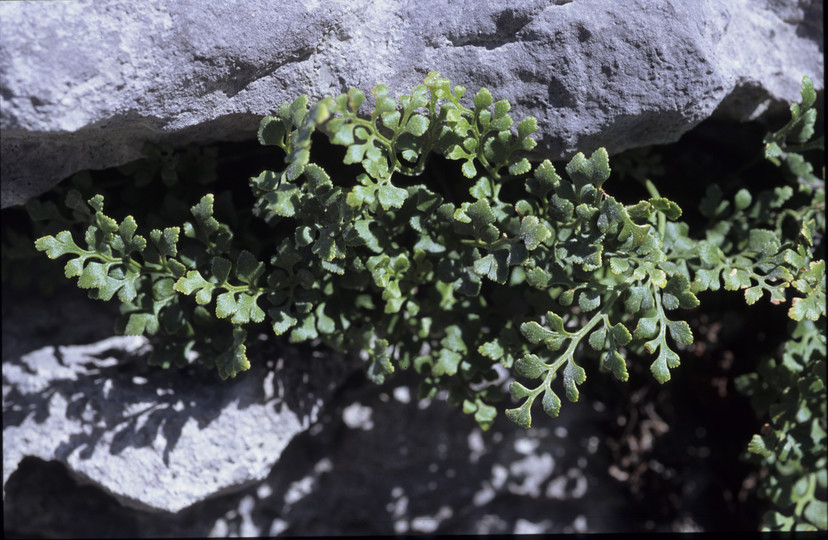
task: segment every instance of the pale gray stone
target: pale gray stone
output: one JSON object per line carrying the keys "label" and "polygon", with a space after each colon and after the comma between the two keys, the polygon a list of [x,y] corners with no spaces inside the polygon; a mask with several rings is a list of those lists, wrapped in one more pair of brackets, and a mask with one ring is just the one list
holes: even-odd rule
{"label": "pale gray stone", "polygon": [[3,486],[25,456],[64,463],[74,475],[105,490],[123,504],[137,509],[175,512],[215,495],[235,490],[265,478],[290,441],[316,421],[319,410],[346,373],[345,365],[338,356],[283,345],[278,349],[267,343],[251,347],[254,357],[251,369],[226,382],[219,381],[216,374],[199,367],[168,371],[146,365],[147,340],[143,337],[112,337],[89,345],[49,346],[16,358],[3,358]]}
{"label": "pale gray stone", "polygon": [[259,118],[300,94],[318,98],[354,87],[365,89],[384,82],[395,95],[409,90],[434,69],[472,91],[484,86],[512,102],[514,118],[534,115],[539,122],[537,157],[563,158],[603,146],[613,153],[643,145],[672,142],[715,112],[742,120],[757,118],[766,110],[796,100],[802,75],[809,75],[819,90],[824,86],[822,0],[631,0],[626,2],[522,0],[514,2],[415,0],[284,1],[158,0],[135,2],[125,0],[104,2],[0,2],[0,128],[2,132],[2,207],[23,203],[79,169],[112,167],[137,158],[144,142],[210,142],[254,138]]}

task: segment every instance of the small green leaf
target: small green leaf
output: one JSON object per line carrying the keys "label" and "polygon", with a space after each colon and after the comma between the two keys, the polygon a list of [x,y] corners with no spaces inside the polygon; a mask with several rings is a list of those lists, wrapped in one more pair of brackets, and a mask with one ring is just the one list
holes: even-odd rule
{"label": "small green leaf", "polygon": [[268,314],[272,320],[272,327],[274,334],[278,336],[283,334],[298,322],[294,317],[290,316],[287,310],[283,308],[271,308],[268,312]]}
{"label": "small green leaf", "polygon": [[761,285],[756,285],[758,286],[751,287],[745,290],[745,299],[747,304],[751,305],[761,298],[763,293],[763,289]]}
{"label": "small green leaf", "polygon": [[173,257],[177,256],[177,246],[180,231],[179,227],[171,227],[163,229],[163,231],[155,229],[150,232],[150,238],[160,255],[164,257]]}
{"label": "small green leaf", "polygon": [[[507,418],[519,426],[525,429],[530,429],[532,421],[531,412],[531,408],[532,400],[527,400],[517,409],[508,409],[504,412]],[[512,387],[519,383],[513,383]]]}
{"label": "small green leaf", "polygon": [[49,258],[54,259],[64,254],[82,254],[87,253],[75,244],[70,231],[61,231],[56,237],[48,236],[40,238],[35,242],[35,246],[38,251],[45,251]]}
{"label": "small green leaf", "polygon": [[523,376],[530,379],[536,379],[544,375],[550,368],[550,366],[544,363],[537,355],[531,354],[527,354],[515,362],[515,368],[518,373]]}
{"label": "small green leaf", "polygon": [[566,170],[579,193],[583,186],[589,184],[597,188],[601,186],[610,176],[609,159],[607,151],[603,148],[598,148],[588,160],[583,153],[577,153],[566,166]]}
{"label": "small green leaf", "polygon": [[751,285],[750,276],[747,270],[740,268],[731,268],[730,270],[726,270],[723,275],[724,277],[724,289],[732,291],[743,288],[747,288]]}
{"label": "small green leaf", "polygon": [[398,131],[399,127],[399,123],[401,116],[400,112],[396,110],[389,112],[385,112],[381,114],[382,121],[384,126],[393,131]]}
{"label": "small green leaf", "polygon": [[724,262],[724,255],[720,248],[705,240],[700,242],[699,241],[698,249],[699,255],[703,263],[709,266],[716,266]]}
{"label": "small green leaf", "polygon": [[86,265],[79,278],[78,283],[78,287],[83,289],[98,288],[106,286],[107,282],[107,276],[110,265],[96,262],[91,262]]}
{"label": "small green leaf", "polygon": [[[292,331],[289,340],[292,343],[298,343],[312,340],[317,338],[318,334],[315,323],[315,317],[313,313],[307,313],[299,326],[296,326]],[[299,312],[298,306],[294,306],[297,308],[297,312]]]}
{"label": "small green leaf", "polygon": [[199,203],[195,205],[191,208],[191,212],[200,226],[207,235],[215,233],[219,227],[218,221],[213,218],[213,211],[214,197],[212,194],[208,194],[201,198]]}
{"label": "small green leaf", "polygon": [[555,419],[559,415],[561,404],[559,397],[555,393],[548,385],[542,399],[542,406],[546,414]]}
{"label": "small green leaf", "polygon": [[677,354],[668,348],[662,340],[659,347],[660,351],[658,357],[650,366],[651,371],[658,382],[662,384],[666,383],[671,378],[668,367],[673,368],[678,367],[679,363],[679,358]]}
{"label": "small green leaf", "polygon": [[674,220],[678,219],[682,214],[680,207],[675,203],[665,198],[651,198],[648,202],[657,210],[665,214],[667,219]]}
{"label": "small green leaf", "polygon": [[365,100],[365,96],[363,92],[357,89],[348,89],[347,98],[347,108],[352,112],[356,112]]}
{"label": "small green leaf", "polygon": [[233,329],[233,343],[215,359],[216,367],[219,375],[223,380],[235,377],[238,373],[249,369],[250,365],[246,355],[246,347],[244,344],[246,337],[246,332],[242,329],[237,327]]}
{"label": "small green leaf", "polygon": [[552,236],[552,233],[545,225],[541,224],[538,218],[534,216],[525,216],[521,222],[520,235],[523,239],[529,252],[535,250],[539,245]]}
{"label": "small green leaf", "polygon": [[143,335],[145,332],[149,335],[154,335],[158,329],[158,321],[155,315],[150,313],[132,313],[129,317],[124,333],[126,335]]}
{"label": "small green leaf", "polygon": [[607,332],[605,327],[601,327],[590,334],[588,341],[593,350],[597,351],[602,349],[607,336]]}
{"label": "small green leaf", "polygon": [[761,229],[751,229],[749,233],[749,249],[760,254],[764,257],[768,257],[778,254],[780,247],[780,240],[773,231]]}
{"label": "small green leaf", "polygon": [[619,322],[612,327],[610,333],[613,340],[619,345],[623,346],[628,344],[633,338],[624,324]]}
{"label": "small green leaf", "polygon": [[693,343],[693,339],[692,332],[688,324],[684,321],[669,321],[667,325],[671,336],[677,343],[688,345]]}
{"label": "small green leaf", "polygon": [[395,187],[390,184],[379,186],[377,193],[379,201],[384,210],[387,210],[391,208],[401,208],[406,200],[408,193],[405,189]]}
{"label": "small green leaf", "polygon": [[513,176],[519,176],[528,173],[531,169],[531,164],[527,158],[523,158],[518,161],[512,164],[508,167],[509,174]]}
{"label": "small green leaf", "polygon": [[530,286],[541,289],[548,287],[550,282],[552,279],[552,275],[541,268],[536,267],[526,272],[526,279]]}
{"label": "small green leaf", "polygon": [[487,404],[478,398],[476,401],[477,409],[474,417],[483,431],[488,430],[493,423],[497,413],[497,409],[493,406]]}
{"label": "small green leaf", "polygon": [[367,372],[369,379],[376,384],[381,384],[385,381],[386,377],[394,373],[395,369],[391,361],[391,350],[388,341],[384,339],[376,339],[371,347],[368,351],[369,361]]}
{"label": "small green leaf", "polygon": [[364,144],[353,144],[348,147],[343,163],[350,164],[361,163],[369,146],[369,142]]}
{"label": "small green leaf", "polygon": [[196,269],[188,272],[185,277],[181,277],[174,286],[175,290],[184,294],[189,295],[198,290],[196,296],[196,302],[202,305],[207,304],[211,301],[213,291],[215,286],[204,279]]}
{"label": "small green leaf", "polygon": [[370,226],[373,222],[371,221],[363,219],[354,222],[354,227],[358,236],[365,244],[369,249],[375,253],[382,253],[383,250],[379,242],[379,238],[371,231]]}
{"label": "small green leaf", "polygon": [[432,368],[432,375],[436,377],[444,375],[456,375],[460,361],[464,358],[461,354],[443,347],[439,353],[437,361]]}
{"label": "small green leaf", "polygon": [[250,295],[251,294],[241,293],[238,298],[237,309],[230,320],[234,324],[244,324],[252,321],[258,323],[264,321],[265,313],[256,303],[258,296]]}
{"label": "small green leaf", "polygon": [[217,297],[216,306],[216,315],[220,318],[226,318],[234,314],[238,311],[239,307],[236,302],[234,293],[230,292],[226,292]]}
{"label": "small green leaf", "polygon": [[700,303],[697,297],[691,292],[689,280],[682,274],[675,274],[668,281],[663,290],[663,296],[669,295],[675,298],[675,303],[671,306],[664,305],[668,309],[674,309],[678,307],[685,309],[691,309],[697,307]]}
{"label": "small green leaf", "polygon": [[613,273],[617,275],[623,274],[630,268],[630,264],[626,259],[622,259],[617,257],[610,258],[610,268]]}
{"label": "small green leaf", "polygon": [[545,199],[548,193],[556,188],[560,184],[561,180],[552,164],[549,160],[545,160],[535,169],[533,177],[526,179],[526,188],[527,192],[541,200]]}
{"label": "small green leaf", "polygon": [[411,116],[406,126],[404,131],[418,137],[424,135],[428,129],[429,125],[429,122],[427,118],[418,114],[416,114]]}
{"label": "small green leaf", "polygon": [[761,455],[766,458],[770,458],[773,454],[772,450],[768,449],[766,445],[765,441],[759,434],[754,434],[748,446],[748,451],[752,453]]}
{"label": "small green leaf", "polygon": [[549,338],[553,337],[555,333],[544,328],[536,322],[531,321],[522,324],[520,327],[520,331],[529,342],[533,344],[537,344]]}
{"label": "small green leaf", "polygon": [[800,90],[801,98],[800,107],[802,111],[810,108],[815,103],[817,95],[814,89],[813,82],[809,76],[803,76]]}
{"label": "small green leaf", "polygon": [[503,117],[508,113],[511,108],[511,104],[506,100],[500,100],[495,103],[493,119],[497,119]]}
{"label": "small green leaf", "polygon": [[828,505],[826,502],[815,499],[808,503],[803,512],[803,516],[819,530],[828,530]]}
{"label": "small green leaf", "polygon": [[536,118],[532,117],[528,117],[519,122],[517,127],[518,133],[518,138],[523,139],[534,133],[538,130]]}
{"label": "small green leaf", "polygon": [[519,400],[531,396],[533,392],[515,380],[510,386],[510,394],[515,400]]}
{"label": "small green leaf", "polygon": [[236,275],[239,280],[249,285],[254,285],[264,272],[265,268],[264,263],[257,261],[253,254],[246,250],[242,250],[239,254],[236,266]]}
{"label": "small green leaf", "polygon": [[474,178],[477,172],[473,160],[468,160],[461,166],[461,171],[466,178]]}
{"label": "small green leaf", "polygon": [[657,317],[646,317],[640,319],[633,333],[633,337],[636,339],[649,338],[656,334],[659,320]]}
{"label": "small green leaf", "polygon": [[492,187],[492,181],[488,176],[482,175],[477,180],[473,186],[469,189],[469,193],[476,199],[482,199],[491,198],[493,194]]}
{"label": "small green leaf", "polygon": [[82,273],[84,264],[85,264],[87,257],[83,256],[68,261],[65,266],[65,277],[70,278],[78,276]]}
{"label": "small green leaf", "polygon": [[747,209],[752,202],[752,197],[750,193],[747,189],[741,188],[736,194],[734,198],[734,204],[737,209],[741,211]]}
{"label": "small green leaf", "polygon": [[797,297],[792,300],[792,305],[788,313],[790,318],[797,321],[808,319],[816,322],[820,316],[825,316],[825,296],[824,291],[820,296],[819,291],[815,291],[804,298]]}
{"label": "small green leaf", "polygon": [[220,257],[214,257],[212,260],[212,274],[220,284],[226,283],[227,279],[228,278],[233,264],[227,259]]}
{"label": "small green leaf", "polygon": [[465,207],[465,213],[470,218],[472,225],[475,229],[480,229],[496,221],[496,217],[493,212],[488,201],[484,199],[482,199]]}
{"label": "small green leaf", "polygon": [[580,308],[585,312],[592,311],[600,306],[601,299],[600,292],[593,290],[588,290],[580,293],[578,299]]}
{"label": "small green leaf", "polygon": [[586,373],[584,369],[577,365],[574,361],[570,360],[567,364],[564,370],[563,380],[566,391],[567,399],[571,402],[577,402],[579,395],[577,385],[584,383],[586,379]]}
{"label": "small green leaf", "polygon": [[474,98],[474,105],[476,109],[481,110],[487,108],[492,105],[493,101],[493,97],[489,90],[485,88],[481,88],[476,94]]}
{"label": "small green leaf", "polygon": [[505,349],[498,339],[484,343],[478,347],[478,352],[482,355],[492,360],[497,361],[501,360],[506,353]]}
{"label": "small green leaf", "polygon": [[491,253],[485,257],[475,260],[473,264],[473,268],[476,273],[481,276],[485,276],[491,280],[501,284],[505,284],[508,274],[507,252],[500,251],[495,253]]}

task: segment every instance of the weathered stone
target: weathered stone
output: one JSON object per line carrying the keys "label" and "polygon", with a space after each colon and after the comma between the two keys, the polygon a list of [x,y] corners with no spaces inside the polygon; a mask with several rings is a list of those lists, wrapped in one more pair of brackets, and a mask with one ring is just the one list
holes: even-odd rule
{"label": "weathered stone", "polygon": [[259,118],[303,92],[317,98],[353,87],[366,89],[383,82],[396,94],[409,90],[433,69],[471,90],[484,86],[512,102],[514,117],[534,115],[540,125],[538,153],[557,159],[605,145],[611,153],[642,145],[671,142],[716,111],[742,120],[755,118],[769,107],[796,100],[802,75],[811,76],[819,90],[823,87],[822,1],[682,0],[607,2],[602,0],[482,2],[352,0],[348,2],[168,1],[140,2],[0,2],[0,127],[2,131],[2,207],[23,203],[79,169],[112,167],[137,158],[144,141],[183,143],[253,138]]}
{"label": "weathered stone", "polygon": [[[220,381],[215,373],[196,365],[183,370],[165,370],[147,365],[145,357],[147,343],[144,337],[113,337],[88,345],[48,346],[20,356],[4,346],[3,371],[3,458],[4,486],[25,456],[63,462],[73,474],[115,496],[123,504],[137,508],[175,512],[209,497],[240,488],[266,477],[288,443],[316,420],[320,408],[347,374],[346,364],[335,353],[315,354],[311,349],[261,342],[250,345],[251,369],[228,381]],[[20,341],[12,323],[7,326],[4,319],[3,340]]]}
{"label": "weathered stone", "polygon": [[[132,537],[322,536],[343,535],[542,533],[591,532],[640,532],[645,526],[654,531],[745,530],[744,522],[728,517],[750,515],[755,501],[733,501],[730,509],[722,505],[722,469],[735,460],[727,437],[698,437],[699,430],[714,428],[695,415],[702,407],[687,393],[676,402],[675,388],[659,390],[657,405],[622,400],[624,408],[603,407],[584,394],[580,403],[567,405],[556,420],[538,413],[534,429],[524,430],[500,416],[490,431],[481,432],[472,419],[440,400],[416,401],[417,376],[403,371],[382,387],[354,378],[323,411],[319,423],[293,440],[265,479],[231,494],[214,497],[173,514],[127,509],[101,492],[74,484],[59,464],[28,459],[11,480],[5,506],[7,527],[19,535],[94,537],[124,536],[125,528]],[[632,439],[640,453],[626,463],[626,470],[645,477],[648,486],[663,496],[659,499],[636,497],[628,490],[633,483],[611,452],[611,442]],[[633,422],[620,438],[609,428],[622,418]],[[614,381],[606,381],[611,394],[625,391]],[[40,488],[47,477],[50,490]],[[680,404],[679,410],[670,410],[673,402]],[[667,423],[670,430],[653,428]],[[645,365],[639,376],[647,376]]]}

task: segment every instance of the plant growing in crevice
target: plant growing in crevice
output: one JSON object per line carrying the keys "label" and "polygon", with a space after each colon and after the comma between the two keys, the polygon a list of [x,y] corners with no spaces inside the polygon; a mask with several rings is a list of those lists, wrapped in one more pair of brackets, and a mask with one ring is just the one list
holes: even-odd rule
{"label": "plant growing in crevice", "polygon": [[[551,417],[559,415],[561,388],[569,401],[576,402],[590,362],[620,381],[628,380],[627,362],[647,358],[655,380],[665,384],[694,337],[683,315],[699,306],[699,292],[744,290],[748,305],[767,297],[772,304],[790,303],[789,315],[796,323],[789,380],[774,379],[784,399],[807,395],[808,411],[785,420],[764,400],[774,418],[773,434],[755,437],[750,449],[787,464],[791,450],[781,453],[789,434],[802,446],[824,448],[825,400],[818,398],[817,380],[825,368],[824,182],[799,152],[822,147],[822,139],[811,141],[815,118],[813,85],[804,79],[801,104],[792,106],[792,122],[766,139],[765,155],[792,181],[766,192],[737,191],[731,202],[714,183],[699,207],[710,224],[702,231],[691,231],[678,204],[660,195],[647,167],[627,167],[625,172],[645,185],[650,197],[625,205],[604,189],[611,174],[606,150],[577,154],[559,171],[549,159],[533,165],[523,154],[534,147],[535,118],[512,122],[509,103],[482,89],[467,102],[466,89],[432,73],[408,95],[393,99],[384,85],[373,88],[373,108],[365,114],[366,95],[356,89],[312,103],[304,95],[261,121],[259,141],[284,153],[284,167],[251,177],[252,202],[248,212],[235,206],[229,193],[209,193],[188,204],[166,196],[139,235],[139,221],[128,215],[116,221],[105,212],[103,195],[87,198],[74,189],[65,194],[71,218],[30,203],[33,218],[53,217],[85,227],[81,241],[68,229],[38,238],[35,246],[52,259],[69,255],[64,271],[95,299],[121,301],[120,332],[151,337],[154,347],[150,362],[165,367],[188,364],[196,356],[226,379],[250,367],[244,350],[248,330],[262,325],[294,342],[319,340],[336,349],[361,353],[369,379],[380,384],[397,370],[413,368],[421,375],[420,398],[434,396],[441,388],[485,429],[495,420],[502,378],[515,378],[508,389],[517,404],[505,416],[523,427],[531,426],[536,403]],[[344,149],[343,165],[360,168],[353,179],[321,165],[313,146],[320,134]],[[446,184],[428,177],[429,161],[436,153],[459,163],[459,173]],[[174,153],[160,152],[150,176],[174,185],[179,167]],[[749,393],[779,366],[771,366],[739,383]],[[810,501],[796,511],[814,525],[822,526]],[[798,453],[799,471],[809,474],[821,463]],[[807,493],[826,487],[824,476],[808,476]],[[803,444],[795,423],[811,422],[810,440]],[[147,172],[125,170],[139,183],[147,181]],[[199,176],[215,182],[207,166]]]}

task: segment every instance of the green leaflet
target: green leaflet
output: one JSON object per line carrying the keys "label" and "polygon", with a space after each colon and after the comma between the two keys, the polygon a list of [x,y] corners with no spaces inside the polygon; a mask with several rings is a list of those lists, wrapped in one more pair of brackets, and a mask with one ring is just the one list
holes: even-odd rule
{"label": "green leaflet", "polygon": [[[85,213],[91,223],[87,229],[85,238],[90,249],[84,250],[75,243],[70,231],[63,231],[54,236],[45,236],[35,241],[35,248],[46,253],[48,257],[54,259],[64,255],[76,256],[65,264],[65,274],[67,278],[78,277],[78,286],[83,289],[96,289],[89,294],[92,298],[108,301],[117,293],[120,301],[126,303],[130,302],[136,297],[141,275],[139,263],[132,258],[133,254],[141,254],[147,246],[146,240],[141,235],[136,235],[137,225],[133,217],[129,215],[119,224],[113,219],[103,214],[103,196],[95,196],[87,202],[94,211]],[[74,207],[82,203],[76,196],[68,199]]]}
{"label": "green leaflet", "polygon": [[797,322],[806,318],[813,321],[826,317],[826,293],[825,260],[810,262],[809,267],[801,272],[802,277],[792,282],[792,286],[799,291],[807,295],[803,298],[794,298],[788,315]]}
{"label": "green leaflet", "polygon": [[215,359],[216,368],[220,377],[225,380],[230,377],[234,377],[240,372],[249,369],[250,365],[246,357],[246,347],[244,343],[246,337],[246,333],[242,328],[234,327],[232,335],[232,343]]}
{"label": "green leaflet", "polygon": [[375,384],[381,384],[387,376],[392,374],[395,370],[391,360],[391,356],[388,351],[389,347],[388,341],[383,339],[377,339],[374,345],[370,350],[369,355],[369,365],[367,371],[368,376]]}
{"label": "green leaflet", "polygon": [[196,301],[200,304],[208,304],[211,300],[215,285],[204,279],[198,271],[189,271],[186,276],[179,279],[174,286],[175,290],[186,295],[196,293]]}

